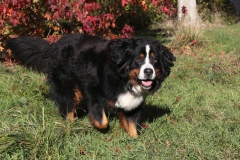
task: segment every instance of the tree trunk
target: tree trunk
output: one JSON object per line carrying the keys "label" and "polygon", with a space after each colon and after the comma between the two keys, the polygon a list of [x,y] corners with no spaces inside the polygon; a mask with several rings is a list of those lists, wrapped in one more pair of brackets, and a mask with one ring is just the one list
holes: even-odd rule
{"label": "tree trunk", "polygon": [[[178,20],[183,22],[185,26],[186,24],[187,26],[191,25],[196,25],[199,21],[200,20],[198,16],[196,4],[196,0],[178,0]],[[185,11],[184,9],[185,7]]]}

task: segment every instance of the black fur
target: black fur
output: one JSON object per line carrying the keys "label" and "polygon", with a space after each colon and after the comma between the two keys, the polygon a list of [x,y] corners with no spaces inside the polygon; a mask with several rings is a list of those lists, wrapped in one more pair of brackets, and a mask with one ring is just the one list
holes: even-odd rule
{"label": "black fur", "polygon": [[[56,102],[62,115],[65,117],[70,113],[74,113],[77,106],[84,100],[85,100],[89,110],[89,117],[90,121],[96,128],[101,129],[106,128],[103,111],[106,106],[117,108],[121,113],[121,122],[125,130],[132,136],[136,136],[129,123],[133,123],[137,129],[137,125],[141,109],[140,104],[129,111],[115,106],[118,96],[129,91],[134,95],[134,90],[133,86],[142,81],[133,76],[131,81],[129,76],[130,71],[141,67],[142,64],[134,59],[139,56],[140,52],[144,52],[143,47],[147,44],[151,45],[151,49],[155,54],[154,68],[159,70],[161,74],[154,80],[151,88],[148,93],[152,93],[158,90],[165,78],[169,76],[171,67],[175,58],[171,52],[165,47],[156,41],[143,38],[131,38],[111,40],[105,40],[99,37],[82,34],[71,34],[63,37],[55,43],[51,44],[42,39],[38,38],[21,37],[8,39],[6,46],[11,49],[12,53],[21,64],[46,74],[50,87],[51,98]],[[125,119],[128,124],[124,126]]]}

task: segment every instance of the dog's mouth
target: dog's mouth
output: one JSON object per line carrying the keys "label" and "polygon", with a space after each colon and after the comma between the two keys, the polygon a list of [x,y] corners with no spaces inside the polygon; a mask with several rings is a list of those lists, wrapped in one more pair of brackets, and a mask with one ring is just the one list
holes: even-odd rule
{"label": "dog's mouth", "polygon": [[142,88],[147,90],[151,89],[153,84],[153,80],[151,79],[139,79],[136,73],[135,72],[135,77],[138,82],[138,83]]}
{"label": "dog's mouth", "polygon": [[140,80],[141,82],[141,86],[145,89],[150,89],[152,87],[153,81],[151,80]]}

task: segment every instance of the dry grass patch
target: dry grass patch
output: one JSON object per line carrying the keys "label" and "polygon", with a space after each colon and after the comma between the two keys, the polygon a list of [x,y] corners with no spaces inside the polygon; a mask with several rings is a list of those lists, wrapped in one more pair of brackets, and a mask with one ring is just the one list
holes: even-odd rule
{"label": "dry grass patch", "polygon": [[204,30],[204,27],[198,24],[189,26],[187,26],[183,23],[181,22],[177,22],[177,23],[170,25],[169,30],[171,36],[171,41],[169,44],[169,46],[174,47],[185,47],[196,46],[201,45],[202,41],[201,37]]}

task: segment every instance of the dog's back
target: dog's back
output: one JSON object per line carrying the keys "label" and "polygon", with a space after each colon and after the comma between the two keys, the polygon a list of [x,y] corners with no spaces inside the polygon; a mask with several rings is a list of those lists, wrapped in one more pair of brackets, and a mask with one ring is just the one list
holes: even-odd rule
{"label": "dog's back", "polygon": [[[6,48],[11,50],[11,52],[18,61],[23,65],[34,70],[37,70],[38,72],[49,73],[49,69],[52,69],[49,67],[53,67],[57,65],[61,65],[61,63],[65,63],[66,62],[61,62],[61,58],[66,59],[72,56],[81,50],[88,50],[85,48],[93,48],[93,47],[97,42],[104,41],[101,38],[84,34],[70,34],[64,36],[56,42],[51,44],[49,44],[46,40],[39,38],[24,37],[24,36],[9,39],[6,44]],[[50,62],[54,60],[57,64]],[[61,57],[60,59],[58,58]]]}

